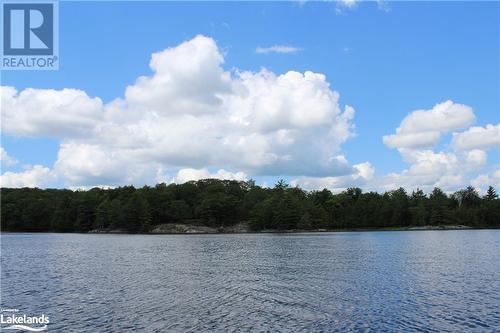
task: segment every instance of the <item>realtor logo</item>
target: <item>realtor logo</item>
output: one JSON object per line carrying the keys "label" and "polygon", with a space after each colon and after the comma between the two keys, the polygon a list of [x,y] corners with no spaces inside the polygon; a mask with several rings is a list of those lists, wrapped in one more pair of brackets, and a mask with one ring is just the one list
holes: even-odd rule
{"label": "realtor logo", "polygon": [[12,2],[6,1],[2,1],[2,11],[1,16],[3,20],[2,29],[2,56],[1,69],[21,70],[32,69],[58,69],[58,45],[57,2],[53,1],[47,1],[39,2],[33,1],[29,2],[19,1]]}

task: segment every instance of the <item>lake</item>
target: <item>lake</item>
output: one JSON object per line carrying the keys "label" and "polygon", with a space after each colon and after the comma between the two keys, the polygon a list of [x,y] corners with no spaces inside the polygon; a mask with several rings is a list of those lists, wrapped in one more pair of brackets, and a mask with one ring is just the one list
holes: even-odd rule
{"label": "lake", "polygon": [[1,234],[1,307],[10,309],[14,308],[25,314],[50,316],[49,332],[118,332],[137,331],[154,332],[253,331],[308,332],[411,331],[434,332],[500,332],[500,230],[464,230],[460,231],[419,231],[351,232],[296,234],[170,235],[16,234]]}

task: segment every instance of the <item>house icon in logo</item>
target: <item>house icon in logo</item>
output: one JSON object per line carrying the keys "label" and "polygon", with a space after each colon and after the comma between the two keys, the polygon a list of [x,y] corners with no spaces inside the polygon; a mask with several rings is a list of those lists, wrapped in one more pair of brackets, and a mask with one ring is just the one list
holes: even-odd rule
{"label": "house icon in logo", "polygon": [[57,69],[58,57],[58,41],[57,2],[52,0],[42,1],[7,1],[2,1],[1,10],[2,26],[2,69]]}
{"label": "house icon in logo", "polygon": [[3,13],[3,20],[4,24],[3,35],[3,44],[4,55],[53,55],[54,36],[54,17],[53,4],[49,3],[32,3],[34,4],[21,3],[11,4],[4,4]]}

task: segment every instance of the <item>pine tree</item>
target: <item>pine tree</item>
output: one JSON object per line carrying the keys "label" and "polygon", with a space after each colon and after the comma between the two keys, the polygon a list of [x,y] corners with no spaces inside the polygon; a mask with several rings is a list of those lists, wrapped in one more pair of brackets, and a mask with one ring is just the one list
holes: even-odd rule
{"label": "pine tree", "polygon": [[497,198],[498,196],[495,190],[492,186],[489,186],[487,191],[486,194],[485,199],[488,200],[493,200]]}

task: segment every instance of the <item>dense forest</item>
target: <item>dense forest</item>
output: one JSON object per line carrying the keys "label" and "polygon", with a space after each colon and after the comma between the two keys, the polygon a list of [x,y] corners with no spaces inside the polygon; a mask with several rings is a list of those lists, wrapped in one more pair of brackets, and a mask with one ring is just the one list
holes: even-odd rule
{"label": "dense forest", "polygon": [[219,230],[236,223],[247,222],[251,230],[298,230],[361,228],[383,228],[434,225],[465,225],[473,227],[500,227],[500,200],[492,186],[482,198],[472,186],[448,195],[437,187],[428,195],[418,189],[409,194],[402,188],[382,194],[371,192],[364,193],[358,188],[350,188],[339,194],[332,194],[328,189],[308,192],[280,181],[272,188],[261,188],[253,182],[208,179],[180,184],[159,184],[154,187],[145,186],[141,188],[128,186],[111,189],[94,188],[87,191],[73,191],[65,189],[1,188],[1,227],[3,231],[63,232],[116,231],[135,233],[148,232],[158,225],[181,223],[213,227]]}

